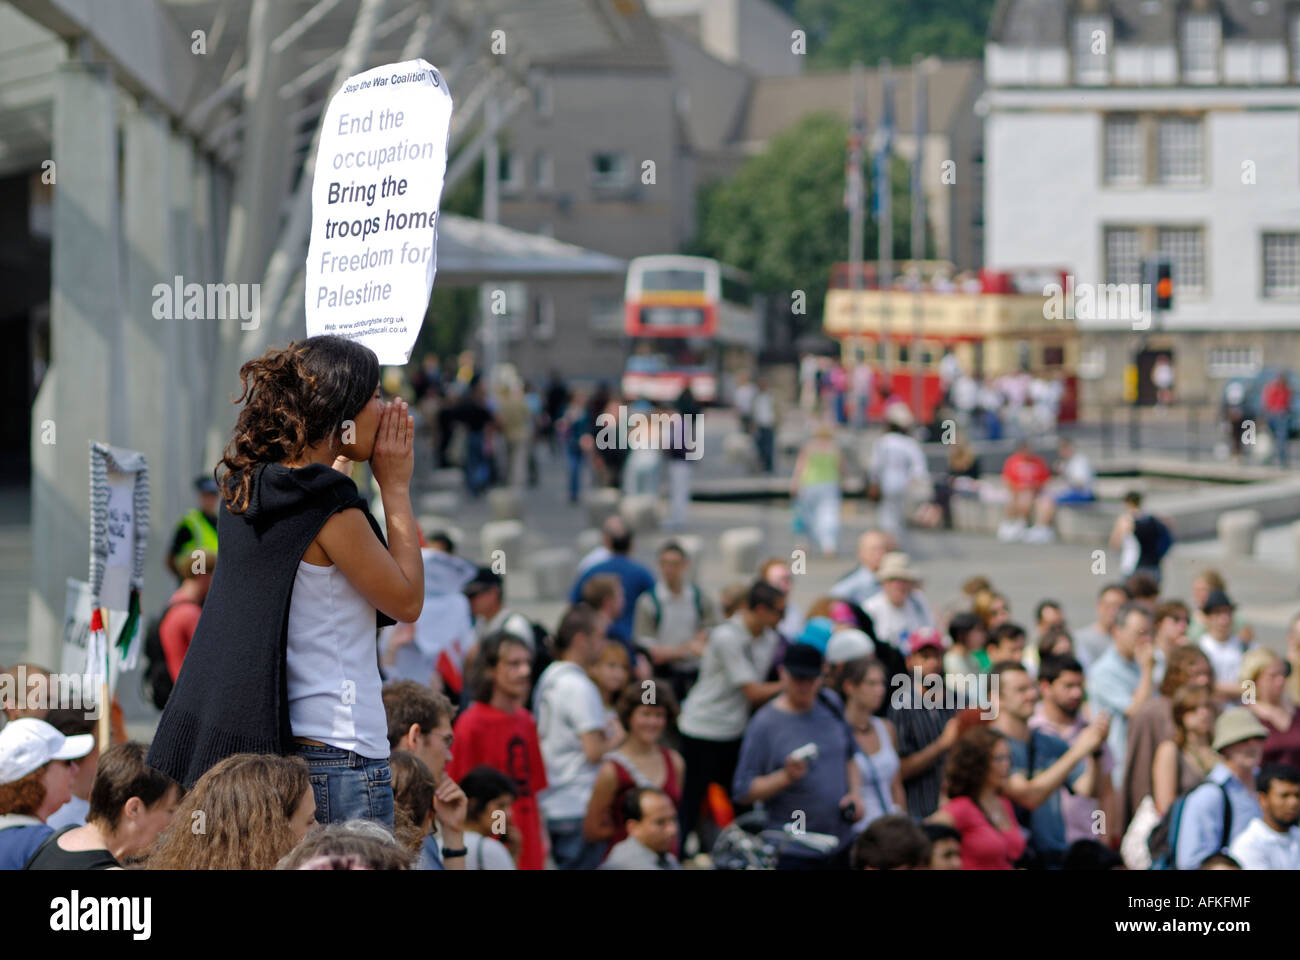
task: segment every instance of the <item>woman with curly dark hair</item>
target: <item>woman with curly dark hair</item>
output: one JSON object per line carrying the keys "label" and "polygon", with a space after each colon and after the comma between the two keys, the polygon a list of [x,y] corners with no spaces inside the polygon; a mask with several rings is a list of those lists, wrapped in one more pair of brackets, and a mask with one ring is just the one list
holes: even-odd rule
{"label": "woman with curly dark hair", "polygon": [[988,726],[980,726],[969,730],[959,739],[948,758],[946,771],[948,803],[926,821],[955,827],[961,835],[962,869],[1013,869],[1013,865],[1026,851],[1026,839],[1016,819],[1012,803],[1000,792],[1012,765],[1010,745],[1003,736]]}
{"label": "woman with curly dark hair", "polygon": [[225,758],[206,772],[182,801],[144,863],[147,869],[174,870],[272,870],[307,834],[314,825],[315,803],[307,763],[296,757],[240,754]]}
{"label": "woman with curly dark hair", "polygon": [[[341,337],[321,336],[270,351],[240,368],[242,410],[216,476],[223,495],[218,524],[220,559],[183,667],[160,721],[147,762],[190,788],[210,766],[237,752],[302,756],[312,770],[317,819],[324,823],[360,818],[377,820],[392,828],[393,804],[386,721],[375,649],[376,626],[417,620],[423,606],[423,567],[410,497],[413,423],[402,400],[385,405],[380,396],[378,360],[370,349]],[[387,545],[350,476],[352,462],[367,461],[380,489],[390,541]]]}

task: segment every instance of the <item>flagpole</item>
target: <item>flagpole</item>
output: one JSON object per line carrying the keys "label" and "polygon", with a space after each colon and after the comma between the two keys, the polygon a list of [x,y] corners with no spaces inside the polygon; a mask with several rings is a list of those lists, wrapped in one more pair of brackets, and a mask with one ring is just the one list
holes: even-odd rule
{"label": "flagpole", "polygon": [[109,678],[111,655],[109,612],[106,608],[100,608],[104,637],[104,659],[102,664],[104,671],[100,684],[98,706],[98,744],[101,755],[109,749],[111,736]]}

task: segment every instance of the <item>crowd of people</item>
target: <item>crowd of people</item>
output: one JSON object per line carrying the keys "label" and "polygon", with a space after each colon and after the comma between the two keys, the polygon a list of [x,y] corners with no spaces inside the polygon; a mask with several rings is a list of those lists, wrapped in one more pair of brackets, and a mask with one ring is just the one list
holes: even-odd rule
{"label": "crowd of people", "polygon": [[[1072,628],[1060,602],[1046,598],[1017,620],[1007,597],[982,575],[966,581],[958,598],[935,604],[890,523],[860,536],[856,564],[820,596],[807,596],[788,559],[773,556],[715,595],[700,583],[686,539],[658,543],[650,567],[638,559],[636,533],[617,515],[604,523],[601,543],[576,564],[566,606],[551,628],[511,607],[505,573],[465,562],[448,533],[418,529],[410,503],[414,423],[405,401],[383,402],[374,354],[344,338],[316,337],[244,364],[240,415],[218,474],[219,565],[197,520],[171,552],[182,581],[156,631],[170,690],[149,746],[117,736],[101,756],[85,713],[7,701],[0,736],[0,869],[293,869],[1105,869],[1300,869],[1300,615],[1291,622],[1285,657],[1258,645],[1215,570],[1198,575],[1188,603],[1162,593],[1158,559],[1099,589],[1094,623]],[[800,457],[799,490],[830,482],[836,455],[813,446]],[[382,530],[349,477],[353,463],[368,462],[386,514]],[[1136,512],[1120,537],[1142,537]]]}
{"label": "crowd of people", "polygon": [[[11,869],[213,868],[610,869],[748,868],[1131,869],[1221,867],[1300,870],[1300,616],[1292,623],[1286,658],[1257,645],[1214,570],[1196,577],[1191,604],[1164,596],[1148,573],[1101,587],[1093,623],[1071,629],[1058,602],[1043,599],[1021,627],[1004,596],[982,576],[969,580],[960,598],[936,610],[923,591],[921,574],[882,529],[861,536],[856,568],[799,610],[787,563],[768,559],[754,581],[711,596],[697,585],[686,550],[672,540],[659,547],[654,571],[634,560],[631,534],[615,520],[606,529],[606,549],[575,578],[573,600],[552,633],[504,605],[504,578],[481,568],[464,587],[474,639],[459,673],[431,669],[426,682],[389,677],[379,691],[381,745],[341,751],[328,740],[280,754],[243,751],[220,759],[187,784],[150,764],[144,744],[119,742],[100,756],[82,713],[13,710],[0,734],[0,867]],[[312,773],[333,763],[363,775],[318,789]],[[387,803],[373,799],[380,784],[390,785]]]}

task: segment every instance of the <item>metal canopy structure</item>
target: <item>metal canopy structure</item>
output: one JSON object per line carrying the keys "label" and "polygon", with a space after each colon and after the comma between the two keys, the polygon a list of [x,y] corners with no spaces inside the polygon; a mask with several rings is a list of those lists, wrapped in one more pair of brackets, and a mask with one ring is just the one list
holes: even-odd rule
{"label": "metal canopy structure", "polygon": [[[32,443],[32,579],[28,619],[29,657],[57,665],[67,576],[84,575],[88,544],[86,438],[142,451],[152,465],[154,544],[144,591],[153,599],[170,589],[156,557],[175,517],[192,505],[191,479],[217,462],[233,424],[232,390],[242,361],[304,333],[302,278],[311,216],[310,195],[319,122],[331,95],[348,76],[382,64],[421,57],[440,67],[455,102],[445,197],[485,154],[491,163],[498,129],[535,93],[536,63],[625,43],[640,0],[0,0],[0,175],[39,173],[49,157],[58,163],[51,218],[50,367],[32,407],[33,438],[43,423],[58,423],[58,444]],[[444,216],[439,243],[439,283],[612,274],[625,268],[619,259],[458,217]],[[175,279],[211,287],[237,284],[260,293],[253,317],[158,318],[157,288]]]}
{"label": "metal canopy structure", "polygon": [[438,281],[461,286],[487,281],[535,280],[564,277],[597,277],[620,276],[626,272],[627,264],[624,260],[540,235],[529,234],[500,225],[445,213],[439,217],[437,260]]}

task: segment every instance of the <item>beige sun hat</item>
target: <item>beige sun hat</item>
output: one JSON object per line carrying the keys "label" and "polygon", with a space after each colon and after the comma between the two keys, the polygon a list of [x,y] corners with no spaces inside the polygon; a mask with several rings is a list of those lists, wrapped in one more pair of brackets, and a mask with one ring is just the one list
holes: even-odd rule
{"label": "beige sun hat", "polygon": [[889,552],[883,557],[879,568],[876,574],[877,581],[881,583],[891,580],[907,580],[915,583],[921,580],[920,574],[911,567],[908,555],[902,552]]}

